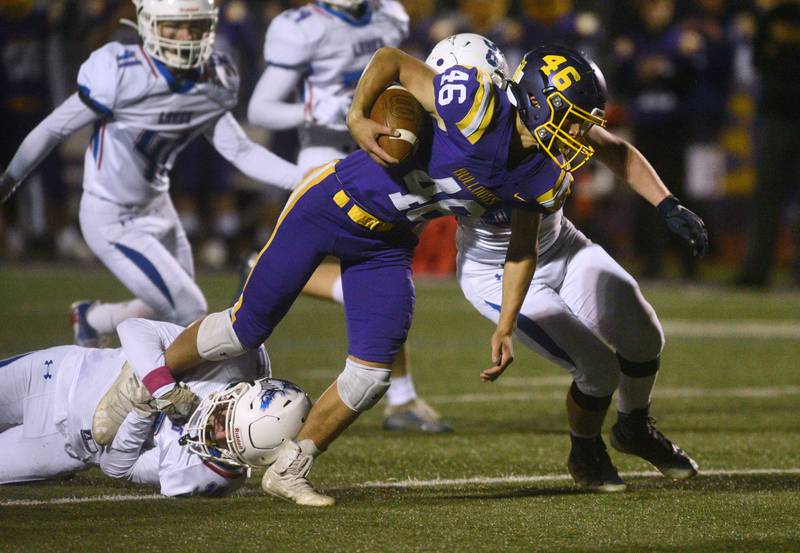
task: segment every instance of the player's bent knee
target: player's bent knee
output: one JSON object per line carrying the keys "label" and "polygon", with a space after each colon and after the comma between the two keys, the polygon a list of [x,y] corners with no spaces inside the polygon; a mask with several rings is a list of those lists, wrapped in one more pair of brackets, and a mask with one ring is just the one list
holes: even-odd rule
{"label": "player's bent knee", "polygon": [[391,370],[387,368],[370,367],[348,358],[344,369],[337,379],[337,387],[340,398],[347,407],[356,412],[362,412],[368,410],[376,404],[389,388]]}
{"label": "player's bent knee", "polygon": [[197,339],[197,350],[202,358],[211,361],[217,361],[243,354],[246,350],[239,340],[233,328],[230,315],[230,309],[224,311],[210,314],[203,319],[198,330]]}

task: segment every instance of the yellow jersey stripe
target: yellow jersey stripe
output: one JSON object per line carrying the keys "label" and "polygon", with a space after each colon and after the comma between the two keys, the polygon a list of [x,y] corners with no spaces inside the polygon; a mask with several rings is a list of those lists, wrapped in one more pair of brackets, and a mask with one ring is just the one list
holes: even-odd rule
{"label": "yellow jersey stripe", "polygon": [[481,138],[491,122],[495,105],[495,100],[493,94],[489,104],[489,105],[479,125],[472,134],[468,136],[468,140],[471,144],[475,144]]}
{"label": "yellow jersey stripe", "polygon": [[547,191],[536,198],[538,203],[550,211],[556,211],[563,203],[570,192],[571,188],[572,178],[571,173],[562,170],[557,181],[554,186]]}
{"label": "yellow jersey stripe", "polygon": [[[338,159],[321,167],[310,175],[293,191],[288,200],[286,205],[280,215],[272,234],[267,242],[260,252],[255,265],[257,265],[263,253],[267,250],[277,233],[283,221],[301,197],[312,188],[321,182],[333,173]],[[234,323],[236,320],[236,313],[242,304],[244,291],[248,285],[252,270],[244,285],[242,294],[237,301],[233,308],[231,318]]]}
{"label": "yellow jersey stripe", "polygon": [[468,138],[476,132],[482,124],[491,103],[493,106],[493,94],[491,80],[489,76],[482,71],[478,71],[477,76],[481,86],[477,91],[474,97],[472,106],[467,114],[461,120],[456,123],[457,128]]}

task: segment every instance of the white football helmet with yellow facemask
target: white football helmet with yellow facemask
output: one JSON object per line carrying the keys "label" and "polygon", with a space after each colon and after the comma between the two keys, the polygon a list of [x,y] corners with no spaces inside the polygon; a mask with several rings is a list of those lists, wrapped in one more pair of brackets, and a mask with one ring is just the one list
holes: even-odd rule
{"label": "white football helmet with yellow facemask", "polygon": [[212,53],[218,16],[218,10],[213,0],[133,0],[137,10],[137,29],[142,39],[145,50],[154,58],[175,69],[185,70],[199,67],[207,61]]}
{"label": "white football helmet with yellow facemask", "polygon": [[291,382],[278,379],[267,378],[251,382],[242,382],[224,391],[212,393],[202,401],[192,416],[186,428],[187,434],[180,440],[194,453],[204,458],[236,466],[261,467],[270,465],[276,459],[278,450],[283,443],[295,437],[305,421],[312,404],[305,392]]}

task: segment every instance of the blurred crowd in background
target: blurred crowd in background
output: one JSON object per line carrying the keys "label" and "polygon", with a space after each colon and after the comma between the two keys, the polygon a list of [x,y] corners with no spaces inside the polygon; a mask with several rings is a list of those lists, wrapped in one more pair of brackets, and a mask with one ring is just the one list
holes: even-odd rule
{"label": "blurred crowd in background", "polygon": [[[800,286],[800,0],[448,0],[402,0],[411,18],[411,34],[403,48],[423,59],[438,40],[462,31],[487,35],[503,49],[513,69],[525,51],[540,43],[558,43],[578,48],[599,63],[609,83],[608,121],[614,131],[628,138],[647,156],[674,193],[706,220],[713,247],[712,261],[735,269],[738,285],[766,286],[776,266]],[[91,51],[109,41],[136,42],[137,32],[118,23],[121,18],[136,19],[130,0],[0,0],[0,169],[6,165],[27,133],[74,90],[77,69]],[[173,195],[200,266],[226,267],[266,239],[287,195],[267,189],[237,174],[202,138],[183,151],[172,173]],[[644,277],[701,279],[709,264],[700,265],[669,237],[656,211],[596,164],[579,172],[567,213],[581,229]],[[76,135],[56,152],[0,212],[0,259],[52,258],[90,260],[92,256],[80,239],[76,215],[87,136]],[[283,10],[305,2],[224,0],[221,5],[217,47],[235,58],[243,80],[237,117],[244,123],[249,96],[264,67],[263,42],[268,23]],[[415,266],[418,272],[447,273],[453,269],[451,227],[431,232]],[[271,133],[249,127],[250,135],[292,162],[297,150],[296,131]]]}

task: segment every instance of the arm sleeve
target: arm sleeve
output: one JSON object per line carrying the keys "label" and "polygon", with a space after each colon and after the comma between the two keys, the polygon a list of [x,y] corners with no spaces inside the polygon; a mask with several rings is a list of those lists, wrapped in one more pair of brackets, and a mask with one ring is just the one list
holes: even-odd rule
{"label": "arm sleeve", "polygon": [[[153,436],[155,416],[143,416],[135,411],[130,411],[118,430],[112,443],[104,452],[100,460],[100,467],[103,473],[113,478],[127,478],[132,480],[134,468],[141,456],[145,445]],[[147,474],[143,471],[143,466],[140,466],[136,476],[139,483],[158,481],[158,472]]]}
{"label": "arm sleeve", "polygon": [[273,65],[269,65],[260,78],[251,97],[248,107],[248,119],[251,124],[274,130],[284,130],[298,127],[303,124],[307,116],[306,112],[307,108],[304,103],[294,103],[285,101],[296,89],[302,78],[303,74],[297,70]]}
{"label": "arm sleeve", "polygon": [[434,77],[434,90],[436,98],[436,108],[438,114],[449,130],[456,130],[466,138],[471,144],[475,144],[482,136],[492,121],[496,111],[496,90],[489,75],[475,68],[469,68],[461,66],[455,66]]}
{"label": "arm sleeve", "polygon": [[214,127],[205,134],[207,138],[219,153],[245,174],[250,177],[270,185],[287,190],[292,190],[301,180],[302,174],[298,166],[288,162],[250,140],[231,113],[227,113],[219,119]]}
{"label": "arm sleeve", "polygon": [[84,104],[77,95],[73,94],[27,135],[9,164],[7,169],[8,173],[13,179],[20,181],[30,174],[61,141],[81,128],[97,119],[98,115]]}
{"label": "arm sleeve", "polygon": [[144,379],[151,371],[164,365],[164,351],[185,328],[171,323],[159,322],[134,318],[122,322],[117,328],[117,333],[127,361],[133,368],[140,381],[144,381]]}

